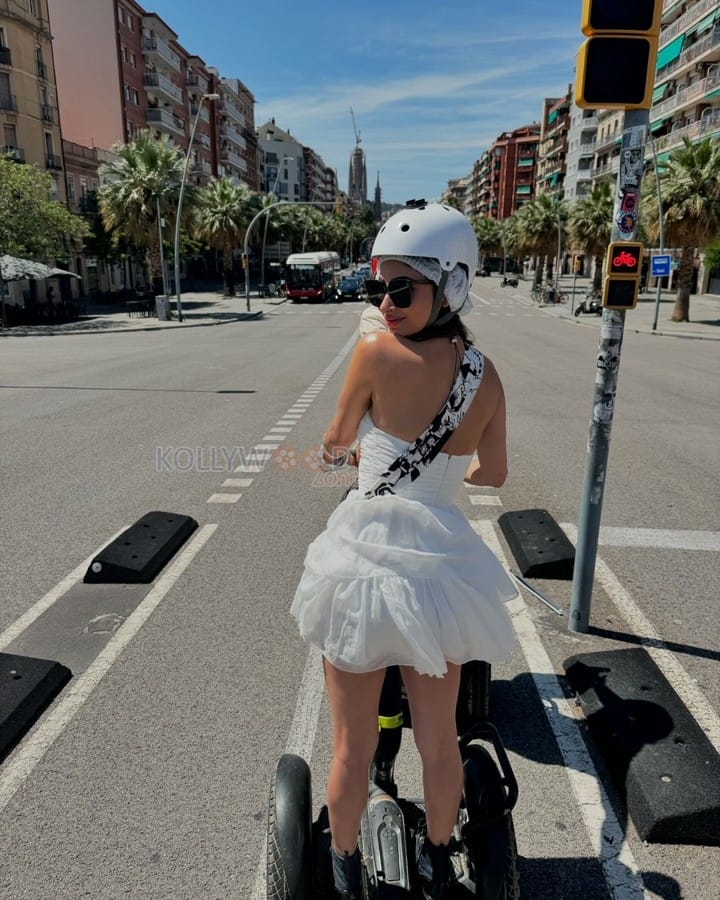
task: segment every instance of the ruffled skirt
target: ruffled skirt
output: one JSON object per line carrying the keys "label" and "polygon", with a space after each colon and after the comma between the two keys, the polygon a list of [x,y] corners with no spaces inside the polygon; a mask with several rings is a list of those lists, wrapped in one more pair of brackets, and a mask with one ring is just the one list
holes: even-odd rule
{"label": "ruffled skirt", "polygon": [[333,512],[325,529],[308,547],[304,570],[291,607],[303,639],[317,646],[334,667],[362,674],[392,665],[411,665],[421,674],[443,676],[447,670],[446,661],[459,664],[474,659],[493,661],[506,657],[516,646],[514,631],[504,604],[518,593],[502,566],[456,506],[431,506],[396,495],[365,498],[353,491]]}

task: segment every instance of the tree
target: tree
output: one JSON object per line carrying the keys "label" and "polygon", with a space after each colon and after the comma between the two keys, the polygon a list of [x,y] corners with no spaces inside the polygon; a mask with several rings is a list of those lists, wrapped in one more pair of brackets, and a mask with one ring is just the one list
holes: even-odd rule
{"label": "tree", "polygon": [[478,249],[483,263],[485,255],[489,253],[499,255],[503,253],[503,225],[498,221],[489,217],[479,215],[471,222],[476,235],[478,243]]}
{"label": "tree", "polygon": [[459,198],[455,194],[450,194],[442,200],[443,204],[459,211],[463,211]]}
{"label": "tree", "polygon": [[[560,223],[560,232],[563,237],[568,214],[566,205],[551,195],[545,194],[521,207],[516,215],[518,244],[520,248],[541,257],[547,257],[547,271],[546,275],[548,283],[553,279],[553,259],[558,247],[558,218]],[[535,272],[534,286],[539,288],[542,278],[542,266],[538,265]]]}
{"label": "tree", "polygon": [[32,165],[19,164],[0,154],[0,255],[8,254],[27,258],[46,263],[53,263],[60,259],[66,259],[89,233],[89,228],[82,218],[71,213],[65,205],[51,198],[52,178]]}
{"label": "tree", "polygon": [[233,250],[243,243],[247,228],[256,212],[260,211],[260,198],[243,185],[236,185],[227,178],[211,180],[201,192],[198,201],[195,229],[198,237],[212,247],[222,252],[225,296],[235,296],[233,261]]}
{"label": "tree", "polygon": [[[693,271],[695,248],[702,249],[712,243],[720,230],[720,142],[715,138],[709,137],[694,144],[685,136],[682,146],[670,152],[666,161],[659,164],[658,169],[666,246],[682,247],[678,276],[676,300],[671,319],[677,322],[689,321],[689,305]],[[643,217],[649,236],[655,241],[659,235],[659,209],[653,192],[648,186],[643,203]]]}
{"label": "tree", "polygon": [[602,274],[603,258],[611,237],[612,221],[614,206],[613,187],[611,182],[607,180],[594,185],[589,195],[578,200],[572,208],[569,218],[569,229],[573,247],[586,255],[594,257],[593,289],[600,290],[602,285]]}
{"label": "tree", "polygon": [[[131,143],[112,147],[118,159],[100,167],[101,186],[98,193],[99,206],[105,227],[115,236],[126,238],[136,245],[147,250],[148,266],[151,278],[155,283],[162,277],[160,257],[160,232],[158,220],[158,207],[161,220],[165,220],[164,240],[170,242],[175,220],[184,166],[184,155],[180,149],[170,144],[167,138],[155,139],[149,131],[141,131]],[[186,220],[191,217],[195,199],[194,185],[187,184],[183,204],[183,216]]]}

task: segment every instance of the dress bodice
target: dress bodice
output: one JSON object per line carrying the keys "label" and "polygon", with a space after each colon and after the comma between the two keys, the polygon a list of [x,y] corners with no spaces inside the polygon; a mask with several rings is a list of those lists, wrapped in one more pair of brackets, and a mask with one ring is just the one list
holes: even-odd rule
{"label": "dress bodice", "polygon": [[[414,482],[407,478],[401,480],[393,490],[399,496],[434,506],[449,506],[455,503],[472,455],[451,455],[440,452],[433,461],[423,468],[422,474]],[[361,419],[358,431],[361,448],[358,475],[358,490],[361,495],[373,489],[390,464],[412,443],[383,431],[374,424],[368,412]]]}

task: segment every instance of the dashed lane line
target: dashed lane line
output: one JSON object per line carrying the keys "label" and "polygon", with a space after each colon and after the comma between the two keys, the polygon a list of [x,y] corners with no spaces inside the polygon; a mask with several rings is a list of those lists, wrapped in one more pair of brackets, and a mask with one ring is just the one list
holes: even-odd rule
{"label": "dashed lane line", "polygon": [[[612,900],[641,900],[645,897],[644,886],[622,827],[613,809],[600,778],[593,764],[580,730],[581,714],[565,696],[524,600],[519,594],[508,606],[520,645],[548,721],[565,764],[565,771],[577,802],[593,850],[601,865],[604,877]],[[507,570],[508,563],[492,522],[488,520],[477,520],[470,523]]]}
{"label": "dashed lane line", "polygon": [[241,478],[237,479],[233,478],[229,478],[223,482],[222,487],[243,488],[249,487],[252,483],[253,479],[251,478]]}
{"label": "dashed lane line", "polygon": [[232,504],[236,503],[241,499],[242,495],[241,493],[227,493],[223,494],[215,493],[208,498],[207,503],[226,504]]}
{"label": "dashed lane line", "polygon": [[474,506],[501,506],[502,504],[500,497],[495,495],[469,494],[469,502]]}
{"label": "dashed lane line", "polygon": [[616,546],[636,548],[656,548],[687,551],[720,551],[720,532],[693,530],[675,530],[640,528],[606,527],[602,526],[599,533],[599,544],[605,546]]}

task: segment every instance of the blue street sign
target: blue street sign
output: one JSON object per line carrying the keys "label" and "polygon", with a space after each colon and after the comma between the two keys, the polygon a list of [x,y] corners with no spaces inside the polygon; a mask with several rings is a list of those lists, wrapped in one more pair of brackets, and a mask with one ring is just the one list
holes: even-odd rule
{"label": "blue street sign", "polygon": [[654,277],[664,277],[670,275],[671,258],[669,254],[651,256],[651,275]]}

